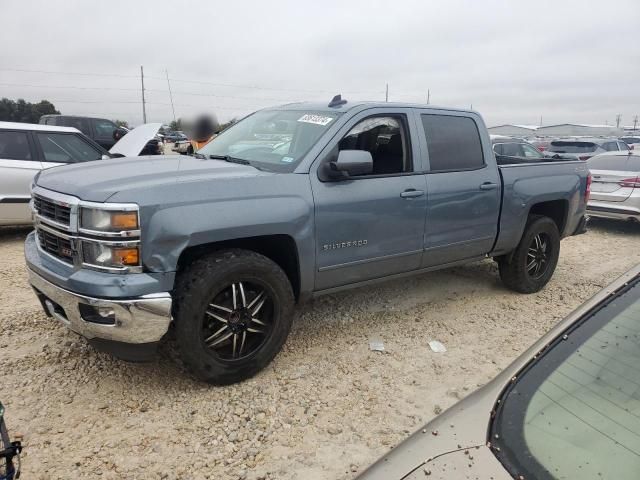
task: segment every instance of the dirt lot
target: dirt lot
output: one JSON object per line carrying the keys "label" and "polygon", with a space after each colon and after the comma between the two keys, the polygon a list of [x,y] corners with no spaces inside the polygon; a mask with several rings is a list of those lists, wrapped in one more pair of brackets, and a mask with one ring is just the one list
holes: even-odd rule
{"label": "dirt lot", "polygon": [[[498,281],[495,265],[490,261],[321,298],[302,308],[284,350],[267,370],[243,384],[221,388],[205,386],[186,376],[163,352],[155,364],[129,365],[93,350],[82,340],[45,316],[27,285],[22,256],[22,240],[26,231],[0,230],[0,398],[6,405],[10,429],[24,434],[24,478],[106,478],[317,479],[352,478],[368,464],[439,412],[494,376],[531,343],[576,306],[622,272],[640,262],[640,226],[595,220],[588,234],[563,241],[560,263],[551,284],[542,293],[525,296],[506,291]],[[433,338],[442,341],[449,350],[444,354],[431,353],[426,343]],[[386,353],[369,352],[369,340],[377,336],[385,342]]]}

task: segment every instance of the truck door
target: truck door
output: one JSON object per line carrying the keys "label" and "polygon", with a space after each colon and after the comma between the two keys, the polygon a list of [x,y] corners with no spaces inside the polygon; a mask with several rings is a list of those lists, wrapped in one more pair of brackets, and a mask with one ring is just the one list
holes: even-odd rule
{"label": "truck door", "polygon": [[[409,109],[369,109],[355,116],[344,126],[323,151],[310,174],[315,206],[316,254],[317,259],[315,289],[321,290],[411,270],[419,268],[422,253],[426,203],[426,183],[415,135],[415,126]],[[348,177],[337,181],[323,178],[322,172],[330,160],[336,159],[339,150],[368,150],[373,158],[372,174]]]}
{"label": "truck door", "polygon": [[428,195],[425,234],[425,252],[421,266],[426,267],[445,264],[483,255],[491,251],[497,234],[501,195],[501,182],[488,137],[483,145],[480,134],[485,128],[481,118],[469,113],[445,111],[425,111],[420,114],[422,150],[425,156],[424,161],[428,166],[426,178]]}

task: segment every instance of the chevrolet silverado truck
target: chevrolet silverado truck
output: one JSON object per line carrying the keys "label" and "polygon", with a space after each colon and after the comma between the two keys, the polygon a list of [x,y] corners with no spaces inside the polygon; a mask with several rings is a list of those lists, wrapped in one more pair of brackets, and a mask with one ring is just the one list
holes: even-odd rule
{"label": "chevrolet silverado truck", "polygon": [[498,262],[500,277],[507,288],[527,294],[541,290],[550,279],[558,262],[561,238],[585,232],[585,209],[590,185],[586,162],[566,161],[497,165],[484,120],[476,112],[419,105],[384,103],[349,103],[337,96],[328,104],[297,103],[258,111],[229,128],[191,156],[151,156],[72,165],[40,172],[32,184],[32,205],[35,230],[26,237],[25,254],[30,282],[48,314],[89,340],[95,346],[128,360],[144,360],[153,355],[157,345],[170,331],[183,361],[197,377],[214,384],[232,383],[250,377],[266,366],[281,349],[291,328],[295,304],[318,295],[489,258]]}

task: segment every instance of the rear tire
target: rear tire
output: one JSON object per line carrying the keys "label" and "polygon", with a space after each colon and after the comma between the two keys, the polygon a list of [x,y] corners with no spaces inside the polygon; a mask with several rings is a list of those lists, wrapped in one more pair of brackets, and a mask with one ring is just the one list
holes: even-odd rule
{"label": "rear tire", "polygon": [[520,293],[532,293],[540,291],[550,280],[555,270],[558,261],[560,249],[560,237],[557,226],[553,220],[547,217],[536,215],[531,215],[528,220],[522,237],[518,245],[512,254],[499,258],[498,263],[501,280],[508,288]]}
{"label": "rear tire", "polygon": [[177,281],[174,312],[176,339],[181,358],[192,373],[208,383],[221,385],[235,383],[251,377],[268,365],[281,349],[291,329],[294,306],[294,296],[288,277],[278,265],[263,255],[250,251],[235,249],[218,252],[204,256],[196,260],[181,273]]}

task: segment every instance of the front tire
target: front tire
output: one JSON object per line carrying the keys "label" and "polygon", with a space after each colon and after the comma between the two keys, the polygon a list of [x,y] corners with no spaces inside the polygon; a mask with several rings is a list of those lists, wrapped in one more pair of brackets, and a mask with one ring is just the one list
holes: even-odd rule
{"label": "front tire", "polygon": [[540,291],[550,280],[555,270],[558,261],[560,249],[560,237],[557,226],[553,220],[545,216],[531,215],[527,223],[522,237],[513,254],[499,258],[498,263],[501,280],[508,288],[520,293],[532,293]]}
{"label": "front tire", "polygon": [[178,278],[176,292],[176,304],[174,312],[176,338],[181,358],[190,370],[199,378],[209,383],[222,385],[238,382],[251,377],[268,365],[281,349],[290,331],[293,316],[294,302],[292,287],[284,271],[274,262],[260,254],[250,251],[233,249],[218,252],[198,258]]}

